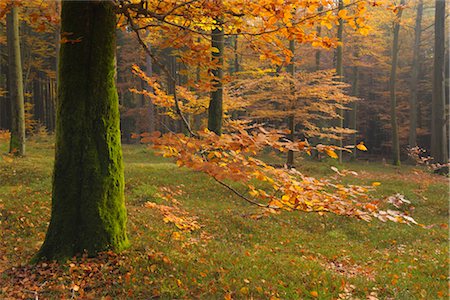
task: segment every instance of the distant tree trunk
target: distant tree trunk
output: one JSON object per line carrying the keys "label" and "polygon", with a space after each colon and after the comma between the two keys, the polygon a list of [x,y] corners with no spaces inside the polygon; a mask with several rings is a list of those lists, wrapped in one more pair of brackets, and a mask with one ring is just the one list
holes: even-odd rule
{"label": "distant tree trunk", "polygon": [[[293,55],[289,64],[287,67],[287,71],[291,76],[295,76],[295,41],[290,39],[289,44],[289,49],[292,53],[292,55]],[[288,128],[290,131],[289,137],[288,135],[289,140],[294,141],[295,139],[295,116],[293,112],[288,118],[287,122],[288,124]],[[287,161],[286,163],[288,168],[290,168],[294,167],[294,153],[291,149],[290,151],[289,149],[287,157]],[[293,89],[291,92],[294,93]],[[291,108],[294,109],[294,107]]]}
{"label": "distant tree trunk", "polygon": [[[344,26],[343,19],[340,18],[339,21],[337,34],[337,38],[340,42],[336,50],[336,75],[338,76],[338,80],[343,81],[343,43],[342,45],[343,39],[343,32]],[[339,109],[339,128],[343,129],[344,125],[344,113],[343,109]],[[340,134],[339,147],[343,147],[343,136],[344,135]],[[338,8],[340,12],[343,8],[343,0],[339,0],[339,4]],[[342,163],[342,158],[343,154],[342,150],[339,150],[339,163]]]}
{"label": "distant tree trunk", "polygon": [[[194,115],[193,124],[194,122],[193,127],[194,131],[199,131],[202,126],[202,118],[204,117],[204,113],[200,113],[202,114],[198,114]],[[201,79],[201,66],[199,62],[196,66],[195,71],[195,83],[198,84],[200,83]],[[197,42],[200,43],[201,41],[200,37],[199,39],[198,37]]]}
{"label": "distant tree trunk", "polygon": [[18,9],[16,6],[12,6],[11,10],[7,15],[7,33],[8,53],[9,75],[9,93],[11,104],[11,113],[12,119],[10,145],[10,153],[21,156],[25,155],[25,127],[24,104],[23,81],[20,48]]}
{"label": "distant tree trunk", "polygon": [[208,129],[218,135],[221,135],[222,129],[223,107],[223,68],[224,58],[223,60],[224,52],[224,33],[223,28],[217,27],[212,31],[211,39],[212,39],[211,46],[216,49],[212,53],[212,59],[217,65],[212,71],[214,76],[213,83],[213,90],[211,93],[210,102],[208,112]]}
{"label": "distant tree trunk", "polygon": [[[320,48],[317,48],[315,52],[315,71],[319,71],[320,70],[321,52]],[[317,36],[320,37],[321,37],[322,26],[319,24],[316,28]],[[319,12],[321,12],[323,10],[323,6],[320,6],[319,8]]]}
{"label": "distant tree trunk", "polygon": [[419,76],[419,61],[420,53],[421,31],[422,31],[421,24],[423,12],[423,0],[419,0],[417,5],[417,9],[415,25],[415,34],[413,50],[412,66],[411,83],[410,107],[409,112],[410,125],[409,130],[409,146],[413,147],[417,146],[417,110],[417,94],[418,88],[417,88]]}
{"label": "distant tree trunk", "polygon": [[[357,143],[357,101],[352,102],[352,109],[350,112],[350,128],[354,130],[356,131],[353,135],[353,142],[352,140],[353,145],[356,145]],[[357,97],[358,95],[359,97],[359,69],[357,65],[353,66],[353,74],[352,91],[352,95]],[[354,149],[353,154],[353,159],[355,159],[357,155],[357,153],[356,149]],[[358,51],[355,55],[356,58],[360,57]]]}
{"label": "distant tree trunk", "polygon": [[[5,96],[0,96],[0,129],[6,129],[10,130],[11,122],[11,109],[10,105],[9,96],[7,95]],[[8,67],[8,63],[4,64],[4,60],[0,59],[0,88],[3,90],[8,90],[9,76]],[[3,47],[3,45],[0,45],[0,57],[4,57],[4,53],[7,52],[7,47]],[[0,35],[4,36],[5,32],[4,31],[4,26],[0,26]]]}
{"label": "distant tree trunk", "polygon": [[[148,98],[148,104],[149,102],[148,108],[149,128],[148,127],[149,132],[154,132],[156,127],[155,118],[155,107],[152,100]],[[153,66],[151,57],[148,54],[146,57],[146,75],[150,77],[154,76],[153,75]],[[154,92],[153,91],[152,87],[146,87],[148,88],[150,92]],[[151,46],[149,42],[147,45],[148,49],[151,49]]]}
{"label": "distant tree trunk", "polygon": [[[393,165],[400,165],[400,150],[398,132],[397,118],[396,109],[397,104],[396,93],[397,66],[398,62],[398,54],[399,46],[398,46],[400,26],[400,21],[402,13],[402,9],[399,9],[396,15],[396,18],[394,22],[393,33],[392,56],[391,68],[389,85],[390,89],[391,109],[391,117],[392,139],[392,145]],[[402,0],[400,4],[403,5],[406,3]]]}
{"label": "distant tree trunk", "polygon": [[435,17],[435,31],[434,54],[433,90],[432,109],[432,136],[431,153],[434,158],[435,162],[442,163],[446,163],[448,160],[445,114],[445,83],[444,79],[445,65],[445,61],[444,57],[445,53],[445,0],[436,0]]}
{"label": "distant tree trunk", "polygon": [[234,53],[234,73],[236,73],[240,71],[239,59],[238,52],[238,36],[235,36],[234,39],[234,43],[233,47]]}
{"label": "distant tree trunk", "polygon": [[79,43],[65,43],[61,45],[59,76],[55,162],[53,180],[52,213],[45,241],[35,259],[61,260],[87,251],[88,255],[94,255],[101,251],[110,250],[119,251],[128,245],[126,233],[126,213],[124,201],[124,181],[117,92],[115,84],[115,56],[116,14],[113,1],[62,1],[61,32],[71,32],[74,38],[83,37]]}

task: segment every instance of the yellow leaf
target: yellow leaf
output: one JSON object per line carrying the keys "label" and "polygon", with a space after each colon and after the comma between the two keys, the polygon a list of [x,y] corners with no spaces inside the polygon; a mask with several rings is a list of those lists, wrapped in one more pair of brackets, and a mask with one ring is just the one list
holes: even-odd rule
{"label": "yellow leaf", "polygon": [[257,190],[252,190],[248,193],[253,197],[257,197],[259,194]]}
{"label": "yellow leaf", "polygon": [[361,143],[360,143],[355,147],[358,149],[362,151],[366,151],[368,150],[362,141]]}
{"label": "yellow leaf", "polygon": [[248,295],[249,291],[249,288],[247,287],[242,287],[240,290],[240,292],[244,295]]}
{"label": "yellow leaf", "polygon": [[312,291],[311,290],[310,295],[316,298],[318,297],[318,292],[316,291]]}
{"label": "yellow leaf", "polygon": [[326,154],[331,157],[337,159],[338,157],[338,156],[333,150],[329,149],[325,149]]}
{"label": "yellow leaf", "polygon": [[345,19],[347,15],[347,11],[345,10],[340,10],[338,13],[339,18],[344,19]]}
{"label": "yellow leaf", "polygon": [[373,181],[372,186],[379,186],[382,184],[379,182],[374,182]]}
{"label": "yellow leaf", "polygon": [[286,195],[283,195],[282,197],[282,201],[289,201],[290,200],[290,196]]}

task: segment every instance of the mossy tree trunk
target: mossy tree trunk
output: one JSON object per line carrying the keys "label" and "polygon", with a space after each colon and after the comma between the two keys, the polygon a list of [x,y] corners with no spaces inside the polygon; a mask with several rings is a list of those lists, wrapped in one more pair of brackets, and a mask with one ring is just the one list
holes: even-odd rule
{"label": "mossy tree trunk", "polygon": [[16,6],[12,6],[11,10],[7,15],[7,33],[9,80],[9,94],[11,105],[11,127],[10,152],[20,156],[25,155],[25,127],[24,104],[24,97],[23,82],[22,69],[20,45],[18,9]]}
{"label": "mossy tree trunk", "polygon": [[435,161],[439,163],[445,163],[448,161],[447,136],[446,132],[445,109],[445,57],[445,0],[436,0],[435,17],[435,25],[434,60],[433,83],[432,114],[432,133],[431,154]]}
{"label": "mossy tree trunk", "polygon": [[43,244],[35,259],[62,259],[86,252],[90,255],[94,255],[100,251],[109,250],[119,251],[128,245],[126,233],[126,212],[124,200],[124,181],[119,121],[118,98],[115,83],[115,40],[116,16],[113,3],[109,1],[91,1],[87,2],[62,1],[61,32],[71,33],[68,38],[72,40],[81,39],[77,42],[62,44],[60,50],[59,81],[57,110],[56,149],[54,170],[51,221]]}
{"label": "mossy tree trunk", "polygon": [[208,111],[208,129],[220,136],[222,131],[223,107],[223,75],[224,53],[224,33],[223,28],[219,26],[213,29],[211,37],[212,41],[211,44],[214,50],[212,53],[212,58],[216,65],[212,72],[214,76],[213,81],[213,90],[211,93],[210,101]]}
{"label": "mossy tree trunk", "polygon": [[[390,105],[391,115],[392,145],[393,165],[400,165],[400,151],[398,130],[396,106],[397,106],[396,89],[397,69],[398,59],[399,41],[400,21],[402,13],[402,9],[399,9],[397,13],[396,19],[394,22],[393,34],[392,55],[391,68],[389,84],[390,92],[390,97],[391,101]],[[402,0],[401,5],[405,4],[404,0]]]}
{"label": "mossy tree trunk", "polygon": [[[292,57],[290,62],[287,67],[287,71],[291,76],[295,76],[295,41],[290,39],[289,44],[289,49],[292,53]],[[288,137],[293,143],[295,139],[295,116],[293,112],[288,118],[287,122],[288,124],[288,128],[290,131],[290,133]],[[291,150],[289,150],[287,156],[287,160],[286,164],[288,168],[290,168],[294,167],[294,152]],[[292,110],[296,109],[295,108],[294,104],[295,100],[296,99],[293,99],[293,103],[291,109]],[[293,91],[294,87],[291,87],[291,92],[292,94],[296,91]]]}

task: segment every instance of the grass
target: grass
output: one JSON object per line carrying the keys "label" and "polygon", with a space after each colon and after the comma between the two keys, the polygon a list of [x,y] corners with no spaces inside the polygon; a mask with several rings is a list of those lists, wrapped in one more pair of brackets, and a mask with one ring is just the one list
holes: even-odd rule
{"label": "grass", "polygon": [[[33,267],[26,265],[43,241],[50,214],[51,176],[54,147],[51,138],[29,143],[27,157],[0,162],[0,298],[34,298],[37,294],[43,299],[66,298],[103,299],[181,299],[349,299],[373,297],[372,299],[448,299],[448,179],[411,166],[399,167],[383,165],[379,163],[351,163],[340,165],[331,160],[320,163],[305,159],[298,162],[300,171],[317,177],[337,176],[329,166],[358,171],[359,175],[342,177],[344,183],[369,184],[375,181],[382,182],[375,193],[380,199],[398,192],[404,194],[412,203],[415,208],[413,216],[422,224],[433,225],[430,229],[375,221],[370,223],[331,215],[323,216],[298,212],[285,212],[255,220],[249,217],[259,211],[233,195],[205,175],[181,168],[140,145],[124,145],[124,153],[129,237],[132,243],[131,248],[119,255],[108,254],[98,259],[74,259],[64,264],[42,264]],[[185,213],[197,219],[202,228],[189,232],[181,232],[171,222],[165,223],[161,212],[143,205],[148,201],[171,206],[175,205],[169,197],[161,197],[162,186],[180,194],[174,196]],[[0,144],[0,153],[6,153],[6,144]]]}

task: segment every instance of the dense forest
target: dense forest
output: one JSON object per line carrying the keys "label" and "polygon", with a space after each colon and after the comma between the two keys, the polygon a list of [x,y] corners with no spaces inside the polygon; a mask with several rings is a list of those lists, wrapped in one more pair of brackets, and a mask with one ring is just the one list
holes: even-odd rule
{"label": "dense forest", "polygon": [[[148,28],[140,36],[148,49],[143,48],[130,27],[125,22],[117,28],[117,79],[121,116],[122,139],[124,143],[133,143],[132,134],[157,131],[164,132],[183,132],[183,124],[164,107],[155,106],[150,98],[132,91],[149,88],[145,80],[133,74],[132,66],[136,65],[149,76],[155,76],[164,92],[171,96],[176,87],[190,90],[199,101],[190,104],[185,114],[195,131],[204,128],[208,103],[204,98],[210,88],[211,76],[215,76],[207,51],[220,48],[223,66],[222,71],[226,112],[232,118],[261,121],[277,128],[289,128],[289,105],[296,107],[290,112],[298,116],[294,122],[296,138],[314,141],[327,139],[328,143],[337,143],[332,128],[351,129],[338,134],[346,144],[364,141],[369,151],[365,158],[391,160],[398,147],[401,161],[407,160],[408,149],[417,146],[424,149],[431,156],[435,115],[445,114],[445,105],[439,105],[440,113],[433,109],[433,89],[437,88],[433,80],[436,66],[443,68],[444,76],[436,79],[444,82],[443,90],[448,91],[449,65],[449,51],[444,39],[449,31],[441,32],[435,28],[435,1],[410,1],[409,3],[368,5],[361,17],[354,4],[340,13],[338,6],[321,15],[321,7],[312,7],[306,17],[299,13],[299,18],[309,18],[302,24],[300,41],[290,43],[287,36],[240,32],[245,25],[233,24],[246,19],[241,13],[231,14],[223,39],[218,48],[209,42],[214,35],[194,25],[170,28],[170,22],[158,25],[158,20],[139,20],[137,26]],[[55,128],[55,118],[57,53],[60,43],[59,2],[41,3],[37,1],[21,7],[17,26],[20,31],[20,47],[26,129],[28,135],[42,130],[53,132]],[[247,94],[258,85],[246,85],[244,80],[264,79],[261,74],[272,75],[293,71],[300,77],[299,84],[305,84],[304,78],[312,78],[325,71],[336,70],[340,80],[346,83],[342,88],[343,95],[355,97],[343,100],[342,121],[333,121],[333,113],[340,109],[334,103],[326,102],[327,107],[309,107],[314,99],[321,100],[320,96],[303,94],[290,99],[285,86],[279,85],[257,97]],[[11,30],[3,19],[1,47],[1,68],[0,129],[11,130],[11,103],[7,88],[11,79],[6,33]],[[326,90],[328,86],[318,78],[307,84]],[[326,20],[332,13],[343,17],[339,26],[334,19]],[[260,107],[267,105],[284,114],[274,113]],[[267,22],[277,22],[278,17],[267,15]],[[145,50],[150,50],[158,63],[153,62]],[[436,58],[441,61],[434,63],[435,54],[444,51]],[[243,97],[247,105],[238,105]],[[447,104],[449,93],[443,93]],[[444,126],[448,126],[448,119],[444,118]],[[255,33],[263,28],[252,28]],[[434,38],[435,32],[442,36]],[[394,102],[395,112],[391,107]]]}
{"label": "dense forest", "polygon": [[[4,228],[0,269],[5,283],[0,295],[12,299],[43,295],[88,299],[136,298],[313,299],[411,299],[445,297],[442,285],[443,258],[448,251],[443,242],[448,226],[448,198],[450,71],[448,6],[445,0],[247,0],[205,0],[17,1],[5,0],[0,3],[0,223]],[[270,252],[277,252],[278,244],[307,243],[318,263],[307,270],[327,270],[307,280],[293,270],[291,280],[282,270],[271,278],[262,259],[253,263],[266,271],[250,276],[245,270],[227,278],[240,259],[253,256],[239,241],[244,235],[252,248],[261,244],[250,242],[254,233],[257,239],[269,239]],[[376,262],[393,247],[407,267],[420,268],[396,247],[397,239],[426,261],[426,251],[436,251],[437,259],[424,265],[440,275],[435,283],[427,283],[427,271],[406,275]],[[208,249],[210,273],[193,271],[198,264],[181,259],[187,253],[202,262],[201,248]],[[358,256],[334,261],[326,237],[338,239],[341,248]],[[234,263],[214,256],[219,248],[238,247],[242,252]],[[24,252],[25,261],[16,257],[14,243],[26,239],[34,245]],[[314,236],[310,241],[299,239],[290,224],[304,226],[314,224],[302,229]],[[360,238],[380,257],[372,259],[356,245]],[[214,245],[209,232],[218,235],[221,220],[230,228],[220,234],[221,245]],[[347,265],[358,259],[376,264],[349,270]],[[262,226],[269,232],[286,231],[286,241],[281,241],[276,233],[263,238]],[[270,261],[277,268],[290,269],[283,256]],[[304,254],[292,256],[291,264],[304,264],[307,259]],[[113,288],[95,288],[103,280],[114,281]],[[358,221],[387,223],[380,229]],[[406,276],[401,289],[396,287],[400,274]],[[72,275],[84,269],[90,278]],[[259,275],[263,284],[249,284]],[[15,198],[25,199],[20,210]],[[305,285],[291,285],[301,277]],[[222,204],[224,198],[238,203]],[[421,243],[414,245],[413,236],[417,236]],[[312,212],[314,216],[297,216]]]}

